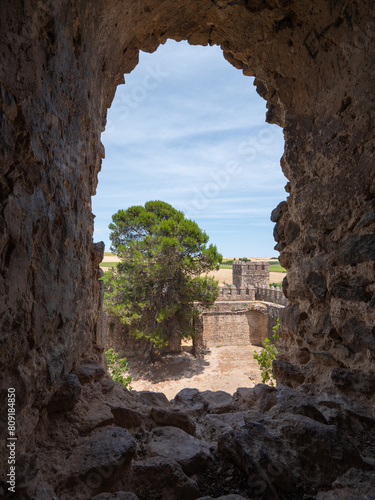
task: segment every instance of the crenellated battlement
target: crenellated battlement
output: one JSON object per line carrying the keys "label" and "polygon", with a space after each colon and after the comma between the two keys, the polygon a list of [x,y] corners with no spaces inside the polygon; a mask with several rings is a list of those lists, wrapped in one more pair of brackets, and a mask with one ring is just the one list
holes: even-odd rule
{"label": "crenellated battlement", "polygon": [[242,301],[247,300],[252,301],[256,300],[276,303],[285,306],[288,302],[281,289],[277,287],[269,286],[269,261],[259,261],[255,262],[247,261],[234,261],[232,268],[232,285],[221,286],[219,292],[218,301]]}
{"label": "crenellated battlement", "polygon": [[242,287],[239,289],[234,286],[221,286],[219,289],[219,295],[217,299],[219,301],[252,301],[257,300],[279,304],[285,306],[288,302],[281,289],[277,287],[259,284],[255,286]]}
{"label": "crenellated battlement", "polygon": [[221,301],[226,300],[231,300],[229,301],[235,300],[239,301],[240,300],[255,300],[256,292],[255,288],[252,286],[238,288],[232,285],[230,286],[224,285],[219,288],[219,296],[217,300]]}
{"label": "crenellated battlement", "polygon": [[256,283],[264,285],[269,285],[269,263],[266,261],[256,262],[252,262],[234,261],[232,269],[233,285],[239,288],[251,285],[251,286],[255,286]]}
{"label": "crenellated battlement", "polygon": [[279,304],[285,306],[289,303],[285,296],[283,292],[280,288],[271,286],[263,285],[259,285],[255,287],[255,300],[257,300]]}

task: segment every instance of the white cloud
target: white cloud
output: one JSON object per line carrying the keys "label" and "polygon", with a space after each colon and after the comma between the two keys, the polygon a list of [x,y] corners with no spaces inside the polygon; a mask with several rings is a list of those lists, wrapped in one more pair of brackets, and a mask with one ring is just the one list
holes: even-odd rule
{"label": "white cloud", "polygon": [[[279,165],[284,143],[281,128],[265,124],[266,103],[256,94],[250,78],[245,77],[225,61],[218,47],[192,47],[185,43],[169,42],[153,54],[141,54],[140,63],[131,74],[125,76],[126,86],[119,86],[109,116],[106,130],[102,135],[106,156],[99,178],[98,195],[92,199],[95,215],[95,238],[104,239],[108,243],[108,236],[105,232],[113,214],[119,209],[136,204],[142,204],[151,199],[161,199],[195,216],[197,221],[201,220],[210,236],[224,253],[235,255],[235,248],[242,249],[241,253],[273,253],[272,225],[269,221],[270,210],[286,196],[282,188],[286,182]],[[238,225],[243,229],[233,232],[239,236],[225,238],[226,226],[228,234],[234,231],[234,225]],[[246,233],[250,227],[257,228],[257,237]],[[198,197],[203,202],[196,206]]]}

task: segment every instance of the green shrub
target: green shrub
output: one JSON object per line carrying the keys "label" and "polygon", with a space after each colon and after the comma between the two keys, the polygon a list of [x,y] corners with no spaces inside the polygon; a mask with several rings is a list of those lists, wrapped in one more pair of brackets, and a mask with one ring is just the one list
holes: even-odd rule
{"label": "green shrub", "polygon": [[280,282],[270,283],[270,286],[277,287],[281,289],[282,287],[282,281]]}
{"label": "green shrub", "polygon": [[127,377],[123,377],[123,373],[129,370],[127,359],[123,358],[118,360],[119,354],[117,353],[111,348],[105,352],[106,357],[108,366],[108,372],[111,376],[113,380],[121,383],[130,390],[133,388],[130,385],[132,378],[129,374]]}
{"label": "green shrub", "polygon": [[[274,379],[272,369],[272,362],[276,357],[278,353],[276,346],[272,343],[270,339],[266,338],[264,342],[265,346],[260,352],[254,351],[253,358],[257,360],[262,376],[262,383],[267,383],[268,381],[271,386],[274,386]],[[274,333],[272,337],[276,340],[280,336],[277,334],[279,326],[279,317],[276,324],[273,328]]]}

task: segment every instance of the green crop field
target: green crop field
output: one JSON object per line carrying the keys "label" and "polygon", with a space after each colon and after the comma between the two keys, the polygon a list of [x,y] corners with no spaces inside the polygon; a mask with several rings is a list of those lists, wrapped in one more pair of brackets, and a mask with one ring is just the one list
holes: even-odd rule
{"label": "green crop field", "polygon": [[285,273],[286,271],[278,262],[276,263],[270,262],[269,268],[270,270],[270,272],[278,272]]}

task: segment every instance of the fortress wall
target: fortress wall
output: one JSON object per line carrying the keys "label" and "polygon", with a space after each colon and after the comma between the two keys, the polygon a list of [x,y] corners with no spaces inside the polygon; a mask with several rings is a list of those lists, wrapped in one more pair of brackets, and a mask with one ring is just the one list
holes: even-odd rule
{"label": "fortress wall", "polygon": [[276,303],[284,306],[288,305],[288,301],[285,296],[282,290],[276,287],[271,287],[267,285],[263,285],[255,287],[255,299],[263,301]]}
{"label": "fortress wall", "polygon": [[[236,303],[231,302],[217,301],[212,309],[203,311],[201,315],[203,332],[202,339],[203,345],[207,347],[221,345],[252,345],[262,346],[269,330],[269,309],[268,305],[257,303],[251,303],[240,301]],[[275,314],[271,314],[272,318]]]}
{"label": "fortress wall", "polygon": [[259,313],[255,312],[224,312],[220,313],[216,312],[214,313],[207,313],[203,315],[203,343],[205,347],[239,345],[262,345],[267,332],[267,318]]}
{"label": "fortress wall", "polygon": [[251,262],[233,261],[233,283],[237,288],[241,288],[250,285],[255,286],[256,284],[269,285],[269,264],[267,261],[263,262]]}
{"label": "fortress wall", "polygon": [[282,290],[276,287],[271,287],[268,285],[258,285],[254,286],[250,285],[245,286],[239,289],[234,285],[230,287],[225,286],[219,287],[219,292],[218,301],[230,301],[257,300],[277,303],[285,306],[289,303]]}
{"label": "fortress wall", "polygon": [[246,287],[238,288],[235,286],[228,287],[226,286],[221,286],[219,289],[219,295],[217,300],[222,301],[237,301],[248,300],[250,301],[255,299],[256,292],[254,287]]}

